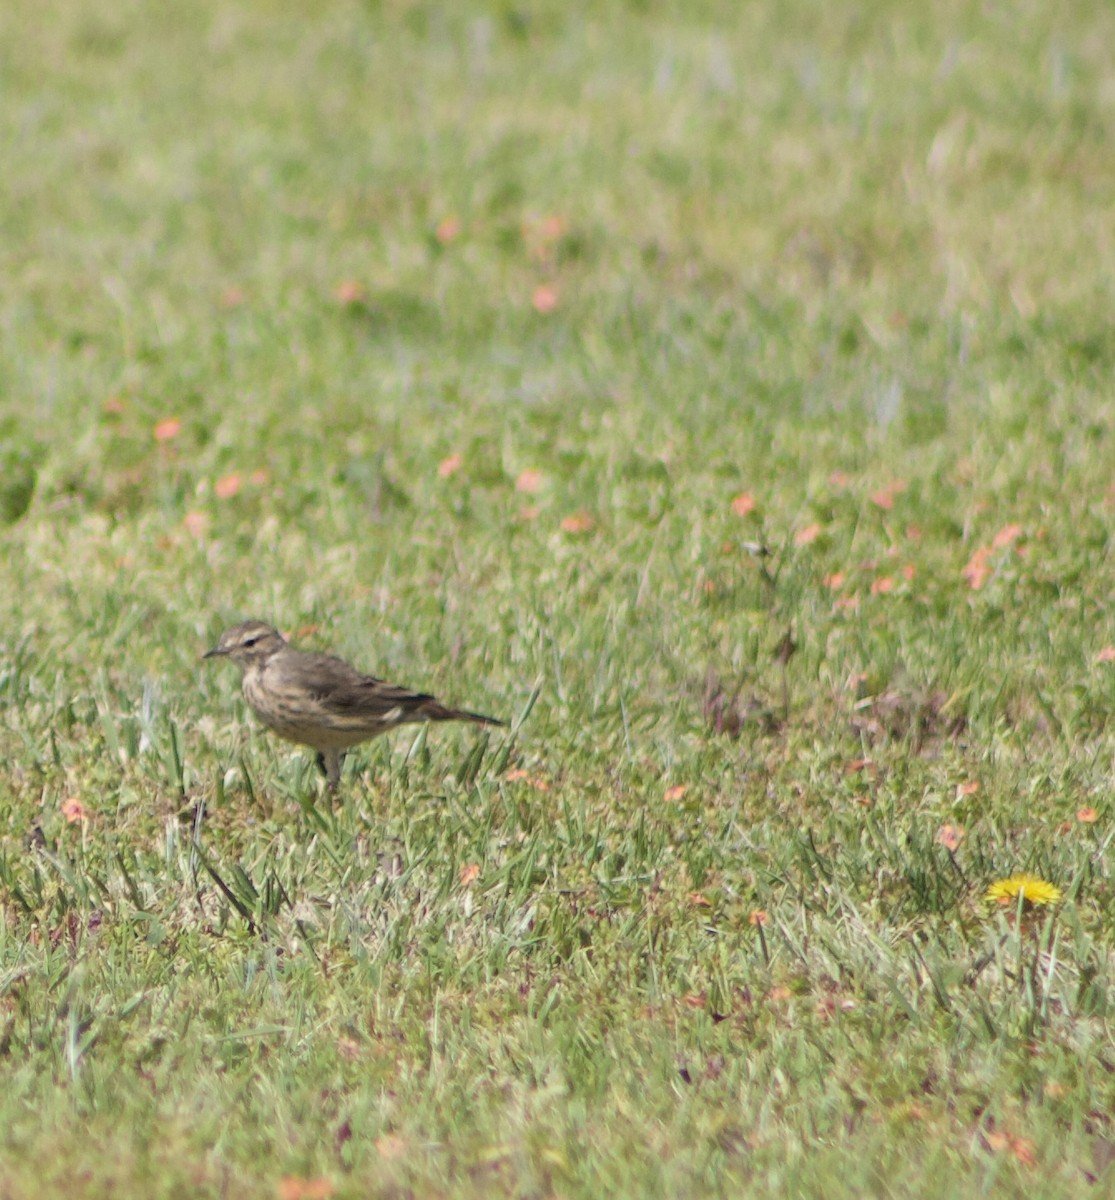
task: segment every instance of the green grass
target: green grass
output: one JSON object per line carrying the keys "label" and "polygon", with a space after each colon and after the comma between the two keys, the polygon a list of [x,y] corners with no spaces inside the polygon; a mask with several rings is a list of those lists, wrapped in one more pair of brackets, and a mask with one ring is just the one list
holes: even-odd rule
{"label": "green grass", "polygon": [[[1101,5],[712,3],[214,3],[37,6],[9,0],[0,12],[0,602],[0,1196],[313,1196],[1071,1196],[1110,1189],[1115,1103],[1111,870],[1115,615],[1112,611],[1115,109],[1108,71],[1115,16]],[[405,731],[352,754],[338,801],[325,800],[309,756],[252,726],[231,670],[198,661],[223,625],[256,615],[382,675],[515,722],[513,732]],[[1058,884],[1064,903],[1016,922],[981,899],[990,881],[1024,869]],[[935,840],[943,824],[965,830],[954,854]]]}

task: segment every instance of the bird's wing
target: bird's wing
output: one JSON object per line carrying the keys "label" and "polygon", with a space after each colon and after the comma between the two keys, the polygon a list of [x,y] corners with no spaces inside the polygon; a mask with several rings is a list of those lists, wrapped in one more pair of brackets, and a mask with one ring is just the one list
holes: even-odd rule
{"label": "bird's wing", "polygon": [[344,715],[378,717],[397,712],[404,713],[413,712],[434,701],[434,697],[361,673],[342,659],[329,655],[312,655],[299,664],[304,682],[324,710]]}

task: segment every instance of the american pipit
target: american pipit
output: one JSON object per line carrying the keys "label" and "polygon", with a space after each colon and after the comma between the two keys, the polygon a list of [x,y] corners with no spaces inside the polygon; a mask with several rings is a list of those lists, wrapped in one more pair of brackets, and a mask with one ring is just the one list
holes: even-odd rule
{"label": "american pipit", "polygon": [[330,790],[338,788],[343,751],[403,724],[430,721],[463,721],[497,726],[505,723],[490,716],[444,706],[430,695],[416,692],[362,673],[337,656],[295,650],[273,626],[251,619],[227,629],[204,658],[227,656],[241,669],[243,695],[258,719],[283,738],[313,748]]}

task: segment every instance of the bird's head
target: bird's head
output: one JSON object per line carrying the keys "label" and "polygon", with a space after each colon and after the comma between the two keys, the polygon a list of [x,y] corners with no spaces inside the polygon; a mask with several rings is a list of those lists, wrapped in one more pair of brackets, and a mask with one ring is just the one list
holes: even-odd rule
{"label": "bird's head", "polygon": [[263,665],[266,661],[285,647],[287,643],[277,630],[263,622],[256,620],[248,620],[226,629],[221,635],[216,646],[205,654],[203,658],[228,657],[242,669]]}

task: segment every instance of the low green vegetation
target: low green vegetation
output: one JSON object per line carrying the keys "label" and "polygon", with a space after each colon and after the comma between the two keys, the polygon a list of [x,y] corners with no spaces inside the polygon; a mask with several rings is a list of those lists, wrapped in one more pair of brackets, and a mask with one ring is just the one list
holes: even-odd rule
{"label": "low green vegetation", "polygon": [[[1112,914],[1115,436],[1113,12],[1102,5],[707,3],[193,0],[173,5],[6,2],[0,12],[0,601],[0,1197],[284,1197],[1079,1196],[1115,1179]],[[222,628],[247,616],[273,621],[303,647],[333,649],[369,671],[510,721],[510,730],[408,729],[353,752],[331,803],[307,753],[253,726],[231,671],[199,660]],[[1025,871],[1060,889],[1058,904],[986,901],[988,886]]]}

